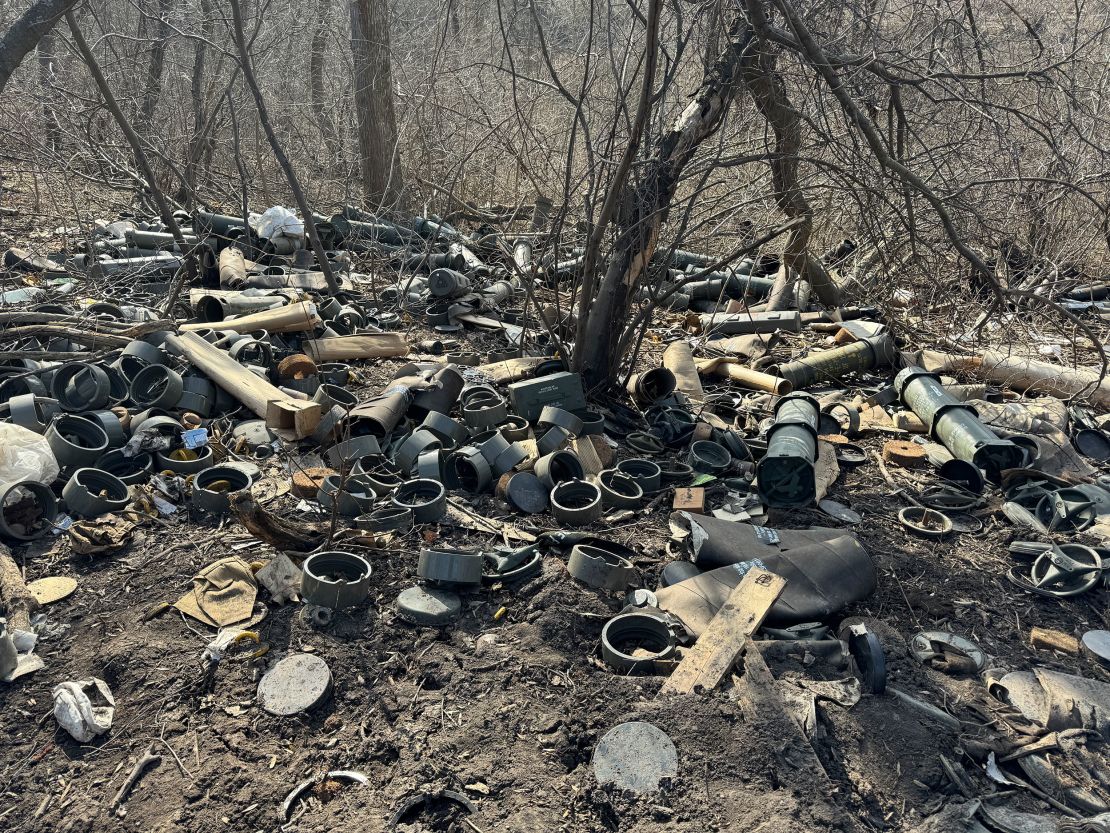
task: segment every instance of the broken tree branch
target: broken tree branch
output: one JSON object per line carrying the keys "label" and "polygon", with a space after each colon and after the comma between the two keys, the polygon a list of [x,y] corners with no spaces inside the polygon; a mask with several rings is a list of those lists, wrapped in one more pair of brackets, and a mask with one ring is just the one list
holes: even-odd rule
{"label": "broken tree branch", "polygon": [[110,811],[118,810],[147,768],[159,763],[162,759],[161,755],[153,752],[152,745],[137,762],[115,795],[109,807]]}

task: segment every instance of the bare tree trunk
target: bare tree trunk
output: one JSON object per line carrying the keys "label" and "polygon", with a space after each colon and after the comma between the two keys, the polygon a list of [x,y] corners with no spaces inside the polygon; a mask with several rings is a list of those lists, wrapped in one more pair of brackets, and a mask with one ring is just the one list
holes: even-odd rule
{"label": "bare tree trunk", "polygon": [[311,43],[309,62],[309,72],[311,108],[325,144],[333,161],[341,160],[343,155],[336,125],[325,108],[324,68],[327,52],[327,40],[329,32],[328,19],[328,11],[330,7],[328,0],[321,0],[317,6],[316,24]]}
{"label": "bare tree trunk", "polygon": [[170,28],[167,18],[171,11],[173,0],[159,0],[158,9],[158,20],[154,23],[153,39],[147,67],[137,127],[140,134],[145,135],[149,132],[154,113],[161,96],[167,43],[170,35]]}
{"label": "bare tree trunk", "polygon": [[164,311],[168,313],[173,307],[184,283],[196,276],[196,265],[191,248],[186,242],[180,227],[157,181],[139,137],[127,119],[114,96],[92,51],[84,37],[72,11],[65,11],[65,18],[73,37],[74,44],[81,55],[107,107],[132,149],[137,165],[158,208],[162,221],[173,236],[182,253],[186,253],[186,267],[180,271],[180,278],[176,281],[168,296]]}
{"label": "bare tree trunk", "polygon": [[187,146],[182,187],[178,195],[179,200],[188,200],[190,207],[194,206],[197,187],[197,169],[203,154],[205,141],[212,141],[208,135],[205,102],[205,93],[204,81],[206,70],[208,44],[211,33],[211,7],[210,0],[200,0],[201,37],[195,40],[193,65],[190,81],[190,94],[193,122],[193,129]]}
{"label": "bare tree trunk", "polygon": [[[218,114],[235,83],[239,72],[237,63],[228,79],[223,92],[217,95],[205,87],[205,79],[208,74],[208,47],[214,36],[214,23],[211,0],[200,0],[201,36],[196,41],[193,64],[190,80],[190,91],[193,125],[187,148],[183,181],[178,197],[182,201],[188,201],[191,208],[195,203],[199,177],[208,171],[217,143],[212,134]],[[222,60],[218,60],[214,76],[219,77]],[[211,99],[212,105],[210,109],[207,104]]]}
{"label": "bare tree trunk", "polygon": [[59,146],[61,137],[59,120],[55,107],[57,100],[57,79],[60,69],[60,59],[57,48],[57,37],[52,29],[41,38],[38,48],[38,71],[45,139],[48,147],[56,150]]}
{"label": "bare tree trunk", "polygon": [[637,186],[627,189],[615,214],[618,218],[618,237],[594,299],[584,298],[582,307],[588,318],[574,353],[575,366],[591,388],[605,385],[611,381],[620,365],[622,334],[635,291],[657,245],[660,228],[665,219],[680,176],[700,143],[717,131],[733,98],[742,55],[752,41],[752,30],[738,18],[729,29],[727,47],[706,75],[693,99],[669,131],[661,139],[652,158],[646,162]]}
{"label": "bare tree trunk", "polygon": [[[775,59],[763,37],[757,36],[756,43],[745,54],[741,64],[743,82],[751,93],[756,107],[775,133],[775,146],[770,165],[776,201],[781,211],[790,219],[801,218],[804,222],[790,232],[783,251],[783,265],[766,306],[772,310],[784,308],[791,297],[795,275],[800,275],[811,283],[821,301],[830,306],[839,305],[840,294],[830,275],[807,250],[812,229],[813,211],[799,182],[798,173],[802,139],[803,121],[800,112],[794,108],[789,100],[784,82],[775,65]],[[760,0],[746,0],[747,11],[757,33],[767,23]]]}
{"label": "bare tree trunk", "polygon": [[402,186],[391,73],[388,7],[386,0],[350,0],[351,44],[354,69],[355,95],[360,167],[365,199],[372,205],[393,206],[398,202]]}
{"label": "bare tree trunk", "polygon": [[318,234],[311,209],[290,161],[278,139],[272,126],[264,99],[253,69],[245,37],[239,0],[231,0],[234,39],[238,50],[240,67],[255,102],[260,121],[272,151],[287,179],[302,218],[309,241],[318,261],[318,266],[331,292],[339,294],[340,288]]}
{"label": "bare tree trunk", "polygon": [[41,40],[53,27],[64,14],[77,5],[78,0],[38,0],[0,36],[0,93],[2,93],[11,75],[29,53],[36,48]]}

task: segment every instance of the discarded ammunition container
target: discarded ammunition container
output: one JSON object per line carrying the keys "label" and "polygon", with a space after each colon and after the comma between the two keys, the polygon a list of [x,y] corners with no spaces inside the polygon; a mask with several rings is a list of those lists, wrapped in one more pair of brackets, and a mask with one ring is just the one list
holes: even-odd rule
{"label": "discarded ammunition container", "polygon": [[793,393],[779,399],[775,409],[775,421],[768,432],[766,453],[757,466],[757,482],[760,498],[767,506],[775,508],[795,508],[812,504],[816,496],[815,468],[820,407],[812,396],[802,393]]}
{"label": "discarded ammunition container", "polygon": [[428,288],[433,296],[443,298],[454,298],[465,294],[471,287],[469,279],[464,275],[454,270],[445,268],[439,268],[432,271],[428,278]]}
{"label": "discarded ammunition container", "polygon": [[392,245],[402,245],[414,239],[419,239],[414,232],[398,228],[395,224],[383,221],[377,222],[366,222],[347,217],[343,214],[336,214],[331,218],[331,222],[337,243],[343,243],[353,241],[377,242]]}
{"label": "discarded ammunition container", "polygon": [[193,227],[198,236],[205,237],[212,235],[224,238],[236,238],[250,231],[245,222],[243,217],[239,216],[222,215],[203,211],[196,211],[193,215]]}
{"label": "discarded ammunition container", "polygon": [[989,481],[998,482],[1003,470],[1021,466],[1024,459],[1023,449],[1011,441],[998,438],[989,428],[979,421],[977,413],[971,405],[959,401],[946,392],[936,375],[916,366],[907,366],[895,376],[895,386],[903,403],[912,410],[928,428],[931,436],[943,443],[956,458],[969,462],[985,472]]}
{"label": "discarded ammunition container", "polygon": [[536,199],[533,208],[531,219],[531,227],[533,231],[537,231],[546,228],[549,221],[551,212],[554,206],[553,202],[547,196],[539,195]]}
{"label": "discarded ammunition container", "polygon": [[[94,259],[84,255],[78,255],[72,259],[74,264],[80,268],[90,268],[94,265],[105,275],[113,276],[126,274],[151,276],[156,275],[171,276],[184,267],[184,261],[181,255],[167,252],[151,256],[128,258],[114,258]],[[16,303],[17,299],[9,298],[5,303]]]}
{"label": "discarded ammunition container", "polygon": [[695,327],[697,332],[705,332],[711,330],[726,335],[766,333],[778,330],[797,332],[801,331],[801,320],[799,311],[773,311],[767,312],[720,313],[688,316],[687,323]]}
{"label": "discarded ammunition container", "polygon": [[533,247],[531,241],[522,238],[514,241],[513,248],[513,260],[516,265],[521,271],[526,273],[531,269],[531,265],[533,253]]}
{"label": "discarded ammunition container", "polygon": [[[244,295],[240,293],[213,294],[198,295],[195,301],[191,300],[199,321],[204,323],[221,322],[228,317],[281,307],[287,301],[282,295]],[[230,248],[224,252],[233,252],[239,250]]]}
{"label": "discarded ammunition container", "polygon": [[809,355],[804,358],[770,368],[771,372],[787,380],[795,389],[804,388],[819,382],[837,380],[849,373],[865,371],[876,367],[890,364],[896,359],[897,351],[893,341],[888,333],[881,333],[841,347]]}
{"label": "discarded ammunition container", "polygon": [[526,419],[535,420],[546,405],[553,405],[568,411],[575,412],[584,410],[587,406],[580,376],[576,373],[562,372],[514,383],[507,386],[513,412]]}
{"label": "discarded ammunition container", "polygon": [[672,371],[664,367],[660,367],[632,375],[628,380],[626,388],[629,393],[636,402],[642,404],[649,404],[668,396],[675,391],[677,384],[676,377]]}
{"label": "discarded ammunition container", "polygon": [[705,279],[686,283],[683,287],[684,292],[693,300],[715,300],[722,297],[729,298],[735,297],[729,284],[729,277],[716,273],[710,273]]}
{"label": "discarded ammunition container", "polygon": [[509,281],[500,280],[493,283],[481,290],[487,304],[495,305],[504,303],[513,298],[515,289]]}
{"label": "discarded ammunition container", "polygon": [[[165,249],[173,251],[179,251],[176,241],[171,233],[130,229],[125,232],[124,239],[129,247],[141,249]],[[185,244],[191,246],[199,243],[199,237],[187,234],[182,236]]]}
{"label": "discarded ammunition container", "polygon": [[[711,264],[715,261],[714,257],[710,255],[679,249],[675,249],[670,252],[669,264],[679,268],[684,268],[691,266],[702,268]],[[661,255],[660,259],[668,253],[665,250],[659,254]]]}
{"label": "discarded ammunition container", "polygon": [[422,217],[415,217],[413,223],[413,230],[422,237],[426,239],[437,239],[451,241],[458,241],[462,236],[455,228],[444,222]]}
{"label": "discarded ammunition container", "polygon": [[583,266],[584,260],[584,256],[579,256],[570,259],[555,263],[551,268],[551,278],[556,281],[571,280],[579,275]]}
{"label": "discarded ammunition container", "polygon": [[[695,299],[709,298],[714,299],[722,296],[738,300],[746,298],[763,298],[772,290],[774,278],[754,276],[741,271],[735,272],[712,272],[705,274],[703,280],[690,282],[682,287],[683,291]],[[691,267],[685,276],[699,272],[696,268]]]}

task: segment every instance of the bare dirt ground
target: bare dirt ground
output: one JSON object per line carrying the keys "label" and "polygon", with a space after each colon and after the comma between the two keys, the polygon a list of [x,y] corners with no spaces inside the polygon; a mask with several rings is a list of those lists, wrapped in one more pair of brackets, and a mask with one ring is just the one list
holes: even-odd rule
{"label": "bare dirt ground", "polygon": [[[965,766],[979,797],[1001,790],[982,774],[982,757],[1008,733],[993,715],[982,682],[918,666],[905,642],[920,629],[946,629],[976,640],[997,667],[1020,669],[1038,665],[1109,679],[1089,662],[1029,647],[1030,626],[1075,633],[1108,626],[1106,590],[1059,602],[1025,595],[1004,580],[1012,529],[994,503],[981,512],[985,530],[935,543],[909,537],[895,519],[902,504],[871,462],[842,472],[830,495],[864,516],[856,528],[879,569],[879,586],[871,598],[843,613],[866,618],[884,643],[890,683],[958,716],[963,730],[954,733],[889,696],[866,696],[850,709],[822,702],[813,743],[830,782],[807,778],[774,725],[740,709],[728,687],[704,696],[659,697],[663,677],[619,677],[598,660],[598,634],[622,602],[572,581],[559,558],[548,558],[537,579],[467,595],[461,620],[445,629],[413,628],[396,617],[393,599],[416,579],[416,554],[431,534],[458,546],[489,544],[489,536],[447,528],[418,530],[378,550],[363,550],[374,566],[371,598],[322,631],[305,624],[298,605],[270,606],[257,629],[269,652],[256,661],[237,651],[220,665],[211,691],[203,684],[201,651],[214,634],[173,610],[145,619],[155,604],[177,600],[198,570],[227,554],[264,562],[275,553],[263,544],[234,549],[254,539],[233,521],[218,525],[182,510],[170,519],[140,528],[126,550],[96,559],[72,554],[65,535],[13,550],[28,580],[57,574],[78,580],[75,594],[47,608],[49,628],[38,647],[47,667],[0,690],[0,825],[13,833],[130,829],[148,831],[391,830],[394,812],[413,795],[447,789],[467,795],[475,810],[463,820],[450,809],[397,821],[401,831],[738,831],[909,830],[959,793],[940,765],[942,755]],[[616,794],[596,783],[589,764],[595,744],[608,729],[630,719],[653,723],[674,739],[680,774],[666,789],[646,796]],[[311,713],[283,719],[266,714],[255,703],[256,680],[268,663],[293,650],[315,653],[328,663],[335,683],[329,700]],[[117,700],[112,732],[90,744],[78,744],[54,723],[51,690],[60,680],[104,678]],[[667,555],[669,501],[620,525],[595,530],[637,549],[645,586],[653,588]],[[357,770],[369,780],[363,789],[327,782],[284,818],[282,800],[297,783],[332,770]],[[136,760],[149,749],[162,757],[131,790],[122,818],[108,806]],[[838,525],[826,516],[804,510],[777,518],[778,526]],[[369,392],[401,362],[383,361],[365,375]],[[506,506],[489,497],[474,508],[485,517],[509,517]],[[263,472],[272,489],[289,478],[276,458]],[[776,674],[823,672],[785,661],[771,665]],[[537,531],[555,526],[549,515],[539,515],[517,525]],[[1045,810],[1048,806],[1014,792],[1015,807]],[[281,494],[267,508],[289,511],[296,499]],[[860,440],[869,451],[878,451],[885,436],[874,434]]]}

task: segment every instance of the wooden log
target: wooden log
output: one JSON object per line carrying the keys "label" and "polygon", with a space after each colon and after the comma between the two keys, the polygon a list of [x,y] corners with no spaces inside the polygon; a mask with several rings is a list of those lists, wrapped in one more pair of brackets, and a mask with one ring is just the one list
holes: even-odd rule
{"label": "wooden log", "polygon": [[1079,394],[1080,399],[1089,398],[1092,403],[1103,409],[1110,408],[1110,376],[1100,381],[1098,371],[1086,368],[1070,368],[1030,359],[1009,356],[993,351],[984,351],[978,371],[991,381],[1019,391],[1044,393],[1059,399],[1068,399]]}
{"label": "wooden log", "polygon": [[132,325],[127,322],[110,321],[105,319],[95,319],[88,316],[28,311],[0,313],[0,327],[24,324],[48,324],[71,325],[77,327],[94,326],[100,330],[115,332],[129,329]]}
{"label": "wooden log", "polygon": [[409,351],[409,347],[402,334],[389,332],[341,336],[306,340],[303,344],[304,352],[316,361],[327,361],[406,356]]}
{"label": "wooden log", "polygon": [[[248,333],[255,330],[265,330],[272,333],[295,332],[305,332],[313,330],[321,321],[314,304],[310,302],[299,302],[282,307],[261,311],[230,320],[219,321],[215,325],[221,330],[230,330],[240,333]],[[183,332],[192,332],[213,327],[212,323],[199,322],[178,327]]]}
{"label": "wooden log", "polygon": [[1030,632],[1030,644],[1035,648],[1049,649],[1071,655],[1078,655],[1080,651],[1080,644],[1078,639],[1072,635],[1056,630],[1033,627]]}
{"label": "wooden log", "polygon": [[752,568],[732,591],[726,603],[713,618],[694,646],[685,656],[661,689],[661,693],[689,694],[699,690],[712,691],[729,672],[742,651],[747,640],[761,625],[771,607],[784,590],[787,582],[780,576],[758,568]]}
{"label": "wooden log", "polygon": [[94,349],[113,349],[126,347],[134,340],[132,337],[54,324],[41,324],[33,326],[19,326],[0,330],[0,340],[8,341],[31,337],[53,336],[61,337]]}
{"label": "wooden log", "polygon": [[192,365],[209,377],[211,381],[229,393],[254,413],[265,420],[266,425],[281,436],[297,439],[310,435],[320,421],[321,409],[318,403],[293,399],[265,380],[257,376],[238,363],[226,353],[191,331],[167,337],[168,344],[179,350]]}
{"label": "wooden log", "polygon": [[40,605],[28,589],[18,566],[12,557],[10,550],[7,546],[0,544],[0,602],[7,620],[8,628],[31,631],[30,616],[39,610]]}

